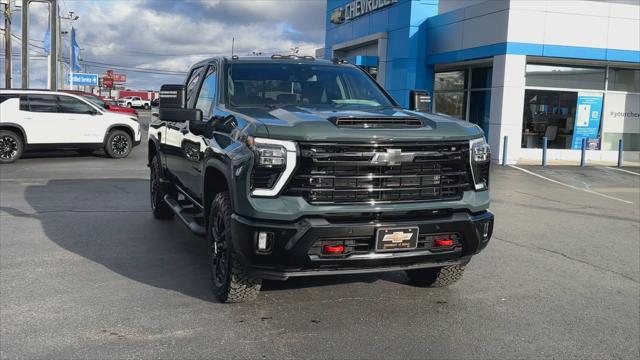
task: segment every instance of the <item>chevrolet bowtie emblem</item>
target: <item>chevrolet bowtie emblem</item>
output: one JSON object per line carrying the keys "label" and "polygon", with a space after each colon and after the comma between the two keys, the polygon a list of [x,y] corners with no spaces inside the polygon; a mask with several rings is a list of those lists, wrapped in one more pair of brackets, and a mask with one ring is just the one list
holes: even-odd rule
{"label": "chevrolet bowtie emblem", "polygon": [[392,232],[394,233],[385,235],[382,241],[386,242],[399,243],[405,241],[407,241],[411,239],[412,235],[411,233],[399,232]]}
{"label": "chevrolet bowtie emblem", "polygon": [[404,162],[413,162],[415,157],[415,153],[402,153],[402,149],[387,149],[386,152],[381,152],[375,153],[371,161],[372,164],[376,164],[397,165]]}

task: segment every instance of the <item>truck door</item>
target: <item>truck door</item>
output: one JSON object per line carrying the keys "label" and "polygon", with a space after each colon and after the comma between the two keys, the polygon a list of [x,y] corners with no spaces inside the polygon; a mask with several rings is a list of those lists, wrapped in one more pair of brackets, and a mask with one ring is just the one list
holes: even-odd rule
{"label": "truck door", "polygon": [[[182,169],[178,175],[180,182],[193,198],[200,200],[202,199],[202,174],[204,154],[207,144],[208,139],[202,134],[196,134],[190,128],[188,123],[183,123],[184,127],[180,130],[181,138],[181,147],[180,156],[175,158],[177,168]],[[217,82],[218,76],[216,64],[212,64],[205,68],[203,79],[199,88],[195,93],[195,101],[187,103],[189,107],[201,110],[203,114],[203,120],[206,121],[210,118],[211,112],[215,105],[217,98]]]}
{"label": "truck door", "polygon": [[[166,121],[166,134],[165,139],[162,143],[166,159],[168,174],[180,187],[191,194],[192,192],[189,188],[188,180],[191,166],[193,166],[192,162],[185,161],[186,156],[185,150],[189,151],[191,155],[193,146],[185,146],[185,139],[189,133],[187,121],[183,123],[179,122]],[[188,108],[193,108],[195,104],[198,89],[199,89],[206,67],[193,68],[186,83],[186,102]]]}

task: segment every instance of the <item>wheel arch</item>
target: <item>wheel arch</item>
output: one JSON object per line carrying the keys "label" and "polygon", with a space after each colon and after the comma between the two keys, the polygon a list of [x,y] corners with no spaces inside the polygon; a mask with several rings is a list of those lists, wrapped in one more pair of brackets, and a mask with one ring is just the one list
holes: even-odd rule
{"label": "wheel arch", "polygon": [[[209,219],[209,213],[212,201],[218,193],[226,191],[231,192],[231,183],[228,168],[220,160],[210,159],[206,164],[204,173],[203,184],[203,199],[205,211],[205,219]],[[234,204],[233,205],[234,198],[231,195],[232,208]]]}
{"label": "wheel arch", "polygon": [[113,131],[117,130],[121,130],[127,132],[130,136],[133,143],[135,140],[135,133],[133,129],[128,125],[124,124],[114,124],[109,127],[105,133],[104,140],[103,138],[103,143],[106,144],[108,138],[110,133]]}
{"label": "wheel arch", "polygon": [[4,123],[0,123],[0,130],[6,130],[15,132],[21,137],[23,142],[23,146],[26,146],[28,143],[26,132],[23,127],[17,124],[13,123],[8,123],[2,122]]}

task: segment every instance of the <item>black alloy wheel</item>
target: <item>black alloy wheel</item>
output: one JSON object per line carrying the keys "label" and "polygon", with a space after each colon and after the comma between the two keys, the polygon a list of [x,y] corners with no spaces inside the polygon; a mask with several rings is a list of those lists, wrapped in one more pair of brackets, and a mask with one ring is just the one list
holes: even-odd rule
{"label": "black alloy wheel", "polygon": [[23,149],[23,143],[21,138],[15,133],[11,131],[4,130],[0,132],[0,163],[11,163],[15,161],[21,157]]}

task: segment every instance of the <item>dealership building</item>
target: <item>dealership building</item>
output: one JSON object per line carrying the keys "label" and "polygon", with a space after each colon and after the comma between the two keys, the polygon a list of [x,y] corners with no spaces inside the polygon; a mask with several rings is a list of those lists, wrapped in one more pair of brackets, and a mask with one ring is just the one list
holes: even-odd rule
{"label": "dealership building", "polygon": [[507,136],[507,158],[510,163],[540,159],[545,136],[547,141],[549,159],[579,160],[583,141],[588,149],[587,160],[616,160],[619,139],[623,140],[626,160],[640,160],[640,2],[636,0],[530,0],[327,0],[325,46],[318,54],[325,58],[341,58],[364,68],[402,105],[409,106],[411,90],[426,90],[431,96],[431,111],[450,115],[480,125],[492,147],[494,161],[501,161]]}

